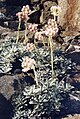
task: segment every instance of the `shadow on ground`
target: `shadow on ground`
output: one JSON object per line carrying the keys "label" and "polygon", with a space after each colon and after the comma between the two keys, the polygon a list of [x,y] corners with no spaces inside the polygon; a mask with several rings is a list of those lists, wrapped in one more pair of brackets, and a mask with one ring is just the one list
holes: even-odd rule
{"label": "shadow on ground", "polygon": [[10,101],[8,101],[0,92],[0,119],[12,119],[13,108]]}

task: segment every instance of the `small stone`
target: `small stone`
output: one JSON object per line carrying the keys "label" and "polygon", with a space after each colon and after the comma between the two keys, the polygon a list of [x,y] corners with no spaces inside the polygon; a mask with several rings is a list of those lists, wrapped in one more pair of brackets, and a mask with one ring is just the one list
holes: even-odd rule
{"label": "small stone", "polygon": [[6,22],[8,21],[4,22],[4,27],[8,27],[8,22]]}

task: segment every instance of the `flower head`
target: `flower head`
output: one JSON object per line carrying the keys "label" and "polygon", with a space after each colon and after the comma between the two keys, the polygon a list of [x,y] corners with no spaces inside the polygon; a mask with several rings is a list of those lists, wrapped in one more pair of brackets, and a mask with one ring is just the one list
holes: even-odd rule
{"label": "flower head", "polygon": [[56,21],[53,20],[55,19],[49,19],[47,24],[45,26],[45,35],[48,36],[53,36],[51,37],[55,36],[58,31],[58,29]]}
{"label": "flower head", "polygon": [[27,43],[26,50],[27,51],[31,52],[34,48],[34,44],[32,43]]}
{"label": "flower head", "polygon": [[23,58],[22,65],[22,69],[23,67],[22,71],[25,72],[26,72],[34,68],[36,64],[36,61],[35,60],[30,58],[26,56],[26,57]]}
{"label": "flower head", "polygon": [[20,10],[25,14],[30,14],[31,12],[29,5],[25,5],[27,6],[22,6],[24,7]]}
{"label": "flower head", "polygon": [[43,41],[44,37],[43,39],[43,32],[41,30],[40,32],[36,32],[34,38],[39,40],[42,41]]}
{"label": "flower head", "polygon": [[29,7],[29,5],[25,5],[27,6],[23,6],[23,9],[22,7],[21,12],[19,12],[15,15],[18,16],[19,20],[24,20],[24,21],[29,19],[28,15],[32,12],[31,11]]}
{"label": "flower head", "polygon": [[57,16],[58,16],[61,10],[62,9],[58,6],[53,6],[49,9],[51,10],[51,14]]}
{"label": "flower head", "polygon": [[28,26],[28,30],[31,32],[36,32],[37,30],[38,24],[29,24]]}

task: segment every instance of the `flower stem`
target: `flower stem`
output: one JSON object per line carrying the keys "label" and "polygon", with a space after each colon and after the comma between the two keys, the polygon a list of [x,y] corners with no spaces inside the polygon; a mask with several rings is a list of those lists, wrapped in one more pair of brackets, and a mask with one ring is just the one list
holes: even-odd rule
{"label": "flower stem", "polygon": [[34,37],[34,44],[36,50],[36,39]]}
{"label": "flower stem", "polygon": [[28,31],[27,26],[27,21],[25,21],[25,38],[23,43],[26,44],[28,41],[28,37],[26,36]]}
{"label": "flower stem", "polygon": [[45,41],[43,39],[43,44],[45,49],[46,44],[45,46]]}
{"label": "flower stem", "polygon": [[56,21],[56,16],[54,14],[54,21]]}
{"label": "flower stem", "polygon": [[51,61],[52,73],[52,80],[54,77],[54,72],[53,59],[53,53],[52,42],[52,38],[53,37],[49,36],[49,41],[51,53]]}
{"label": "flower stem", "polygon": [[33,69],[35,77],[36,84],[38,87],[38,83],[37,74],[35,70],[35,67],[33,67]]}
{"label": "flower stem", "polygon": [[17,34],[17,38],[16,43],[18,43],[19,38],[19,34],[21,22],[20,18],[19,21],[19,22]]}
{"label": "flower stem", "polygon": [[36,39],[34,37],[34,44],[35,50],[38,56],[38,50],[36,45],[37,45]]}

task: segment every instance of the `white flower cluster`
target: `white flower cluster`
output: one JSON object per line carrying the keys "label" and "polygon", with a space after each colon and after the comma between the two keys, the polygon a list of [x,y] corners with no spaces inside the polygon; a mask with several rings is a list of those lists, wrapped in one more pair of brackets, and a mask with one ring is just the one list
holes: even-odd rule
{"label": "white flower cluster", "polygon": [[26,50],[27,51],[31,52],[34,48],[34,44],[32,43],[27,43]]}
{"label": "white flower cluster", "polygon": [[55,16],[58,16],[61,11],[61,7],[57,6],[53,6],[49,9],[51,10],[51,14]]}
{"label": "white flower cluster", "polygon": [[49,36],[54,37],[58,31],[58,27],[56,21],[53,19],[49,19],[47,24],[44,26],[44,30],[42,29],[39,33],[38,30],[35,34],[35,39],[42,40],[40,41],[44,40],[43,34],[44,35],[45,35],[49,37]]}
{"label": "white flower cluster", "polygon": [[54,37],[58,31],[58,27],[56,21],[53,20],[55,19],[49,19],[47,25],[45,25],[45,34],[46,36],[50,36]]}
{"label": "white flower cluster", "polygon": [[31,11],[29,7],[29,5],[25,5],[27,6],[23,6],[23,9],[22,7],[21,12],[19,12],[15,15],[18,16],[19,20],[24,20],[24,21],[29,19],[28,15],[32,12]]}
{"label": "white flower cluster", "polygon": [[34,32],[34,34],[37,30],[38,24],[34,24],[30,23],[28,26],[28,30],[31,32]]}
{"label": "white flower cluster", "polygon": [[30,58],[27,56],[23,58],[22,65],[22,69],[23,67],[22,71],[25,72],[26,72],[34,68],[36,64],[36,61],[35,60]]}
{"label": "white flower cluster", "polygon": [[43,41],[44,37],[43,39],[43,32],[42,31],[38,32],[38,30],[35,34],[34,38],[39,40],[42,41]]}

